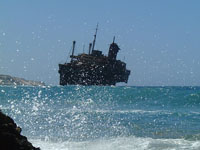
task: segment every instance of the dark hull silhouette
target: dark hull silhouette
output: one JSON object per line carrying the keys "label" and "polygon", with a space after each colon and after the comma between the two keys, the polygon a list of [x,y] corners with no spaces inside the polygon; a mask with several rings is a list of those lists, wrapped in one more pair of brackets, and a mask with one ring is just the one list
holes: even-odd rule
{"label": "dark hull silhouette", "polygon": [[[59,64],[60,84],[61,85],[115,85],[119,82],[123,82],[127,83],[128,82],[128,78],[130,74],[130,70],[126,70],[126,63],[116,59],[119,49],[118,45],[115,43],[113,38],[113,42],[110,46],[108,56],[103,55],[101,51],[97,50],[94,50],[95,43],[97,31],[97,29],[96,28],[96,33],[94,36],[94,40],[92,45],[91,42],[89,46],[89,50],[88,54],[84,54],[84,53],[74,57],[75,41],[73,43],[73,48],[71,58],[71,62],[62,64]],[[92,47],[92,52],[91,50]]]}
{"label": "dark hull silhouette", "polygon": [[126,68],[125,64],[119,61],[113,62],[107,61],[109,62],[106,62],[98,64],[89,64],[91,63],[77,65],[77,64],[70,63],[66,64],[59,64],[60,81],[60,85],[78,85],[76,84],[83,85],[114,85],[118,82],[123,82],[127,83],[130,72],[129,70],[126,70]]}

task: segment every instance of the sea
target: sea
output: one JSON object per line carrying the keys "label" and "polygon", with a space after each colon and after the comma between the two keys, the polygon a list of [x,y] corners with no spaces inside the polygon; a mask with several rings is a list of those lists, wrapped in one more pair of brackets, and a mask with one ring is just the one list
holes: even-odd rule
{"label": "sea", "polygon": [[22,132],[35,147],[39,147],[43,150],[200,150],[200,87],[145,87],[123,86],[45,86],[41,87],[23,86],[0,86],[0,108],[2,112],[12,117],[17,124],[22,128]]}

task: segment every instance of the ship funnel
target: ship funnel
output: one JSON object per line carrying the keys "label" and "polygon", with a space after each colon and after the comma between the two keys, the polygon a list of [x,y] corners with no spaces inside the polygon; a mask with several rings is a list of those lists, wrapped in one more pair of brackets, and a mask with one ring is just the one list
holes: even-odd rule
{"label": "ship funnel", "polygon": [[71,58],[71,62],[72,62],[74,57],[74,53],[76,41],[73,41],[73,45]]}
{"label": "ship funnel", "polygon": [[115,39],[115,36],[113,39],[113,43],[109,45],[111,46],[109,48],[108,58],[112,60],[116,60],[117,54],[120,49],[116,43],[114,43]]}
{"label": "ship funnel", "polygon": [[91,54],[92,43],[89,43],[89,52],[87,53]]}

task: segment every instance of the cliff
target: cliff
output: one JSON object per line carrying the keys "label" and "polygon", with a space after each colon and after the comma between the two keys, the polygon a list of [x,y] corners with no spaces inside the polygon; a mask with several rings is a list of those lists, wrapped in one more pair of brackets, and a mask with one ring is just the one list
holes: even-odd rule
{"label": "cliff", "polygon": [[23,85],[38,86],[42,86],[46,85],[42,82],[34,81],[26,80],[22,78],[14,77],[7,75],[0,75],[0,85]]}

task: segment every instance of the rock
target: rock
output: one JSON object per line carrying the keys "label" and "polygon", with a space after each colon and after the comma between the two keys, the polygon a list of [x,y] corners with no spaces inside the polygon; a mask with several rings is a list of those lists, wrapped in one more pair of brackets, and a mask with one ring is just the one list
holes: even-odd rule
{"label": "rock", "polygon": [[28,141],[26,137],[20,134],[21,132],[21,128],[17,126],[13,119],[8,116],[7,116],[0,111],[0,149],[3,150],[40,150],[40,148],[36,148]]}
{"label": "rock", "polygon": [[38,86],[44,86],[45,84],[43,82],[35,81],[26,80],[22,78],[13,77],[8,75],[0,75],[0,85],[23,85]]}

